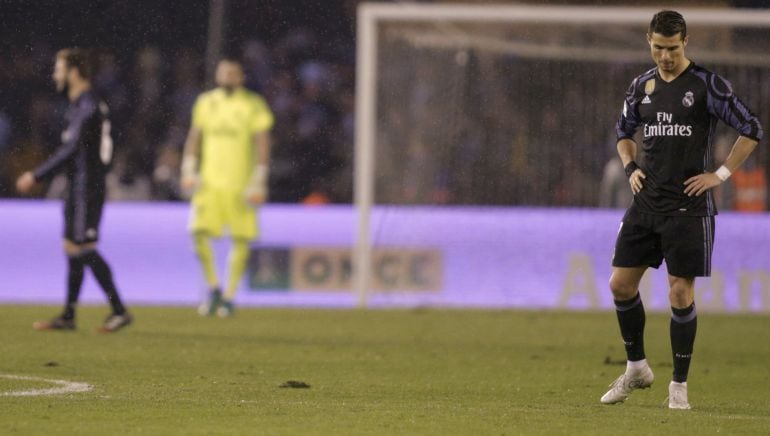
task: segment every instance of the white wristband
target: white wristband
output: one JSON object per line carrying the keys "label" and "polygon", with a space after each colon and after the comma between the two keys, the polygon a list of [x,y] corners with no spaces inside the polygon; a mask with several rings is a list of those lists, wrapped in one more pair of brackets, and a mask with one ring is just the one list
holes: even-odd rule
{"label": "white wristband", "polygon": [[263,164],[259,164],[254,167],[247,188],[248,194],[267,195],[267,181],[269,170],[267,166]]}
{"label": "white wristband", "polygon": [[181,167],[181,174],[183,178],[190,178],[194,177],[197,169],[197,159],[195,155],[187,154],[183,156]]}
{"label": "white wristband", "polygon": [[716,175],[720,180],[724,182],[725,181],[730,177],[732,173],[731,172],[726,166],[723,165],[718,168],[715,173]]}

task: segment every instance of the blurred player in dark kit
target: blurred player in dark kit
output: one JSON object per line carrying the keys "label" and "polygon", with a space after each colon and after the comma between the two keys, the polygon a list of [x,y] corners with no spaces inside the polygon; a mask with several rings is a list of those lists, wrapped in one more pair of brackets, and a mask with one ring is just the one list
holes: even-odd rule
{"label": "blurred player in dark kit", "polygon": [[34,327],[39,330],[72,330],[76,328],[75,318],[77,305],[86,266],[90,269],[109,300],[112,312],[99,330],[103,332],[114,332],[130,324],[132,319],[122,302],[115,285],[110,267],[98,251],[99,227],[106,194],[106,176],[112,157],[112,143],[107,106],[94,95],[90,81],[92,72],[88,53],[82,48],[61,49],[56,56],[53,77],[57,91],[65,95],[70,103],[65,115],[66,127],[61,136],[62,144],[51,157],[38,167],[21,175],[17,181],[17,190],[22,193],[28,193],[36,182],[48,180],[61,171],[67,175],[68,188],[64,206],[64,249],[68,259],[67,297],[63,313],[49,321],[35,322]]}

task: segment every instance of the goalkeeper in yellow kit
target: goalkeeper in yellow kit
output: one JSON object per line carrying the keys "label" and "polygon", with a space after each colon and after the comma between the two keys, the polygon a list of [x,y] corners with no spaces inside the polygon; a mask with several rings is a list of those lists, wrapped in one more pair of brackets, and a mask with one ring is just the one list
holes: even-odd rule
{"label": "goalkeeper in yellow kit", "polygon": [[[244,72],[238,60],[226,58],[220,61],[216,71],[217,88],[199,96],[193,108],[191,127],[186,141],[182,165],[181,187],[192,194],[189,228],[194,240],[195,252],[201,263],[210,294],[198,309],[201,315],[231,316],[233,312],[233,300],[248,260],[250,241],[258,237],[258,225],[255,207],[263,203],[267,197],[268,164],[270,151],[270,132],[274,119],[270,108],[261,96],[244,88]],[[228,277],[223,294],[211,244],[212,238],[221,236],[226,227],[233,239],[228,260]]]}

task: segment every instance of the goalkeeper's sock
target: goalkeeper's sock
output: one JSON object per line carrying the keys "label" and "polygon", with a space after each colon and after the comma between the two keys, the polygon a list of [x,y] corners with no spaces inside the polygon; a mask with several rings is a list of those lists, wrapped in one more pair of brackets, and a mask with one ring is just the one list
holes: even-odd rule
{"label": "goalkeeper's sock", "polygon": [[680,309],[672,308],[672,315],[670,326],[671,345],[673,358],[673,381],[680,383],[687,381],[688,373],[696,335],[697,327],[697,315],[694,303],[686,308]]}
{"label": "goalkeeper's sock", "polygon": [[249,241],[245,239],[240,239],[234,238],[232,244],[228,258],[228,280],[224,298],[227,301],[232,301],[237,293],[238,285],[247,265],[249,253]]}
{"label": "goalkeeper's sock", "polygon": [[68,256],[68,277],[67,281],[68,285],[66,302],[62,318],[69,320],[75,319],[75,313],[84,276],[84,265],[80,256]]}
{"label": "goalkeeper's sock", "polygon": [[89,266],[94,276],[106,295],[111,306],[114,314],[119,315],[123,315],[126,311],[116,288],[112,272],[109,266],[97,250],[90,250],[85,252],[81,256],[84,264]]}
{"label": "goalkeeper's sock", "polygon": [[203,233],[195,233],[193,237],[195,252],[202,266],[205,279],[209,289],[219,289],[219,279],[217,275],[216,270],[214,255],[211,245],[211,238],[207,235]]}
{"label": "goalkeeper's sock", "polygon": [[628,300],[615,300],[616,312],[627,355],[628,361],[639,361],[645,359],[644,344],[643,340],[646,317],[640,294],[638,292],[636,296]]}

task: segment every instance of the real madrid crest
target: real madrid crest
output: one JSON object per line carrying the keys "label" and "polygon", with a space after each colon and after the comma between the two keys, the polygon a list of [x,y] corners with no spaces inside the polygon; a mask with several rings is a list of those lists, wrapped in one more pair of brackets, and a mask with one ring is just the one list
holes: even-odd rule
{"label": "real madrid crest", "polygon": [[689,91],[688,90],[682,100],[682,104],[686,107],[691,107],[694,103],[694,97],[693,92]]}
{"label": "real madrid crest", "polygon": [[645,87],[644,91],[646,95],[651,95],[654,91],[656,83],[655,84],[655,79],[649,79],[649,80],[645,82]]}

